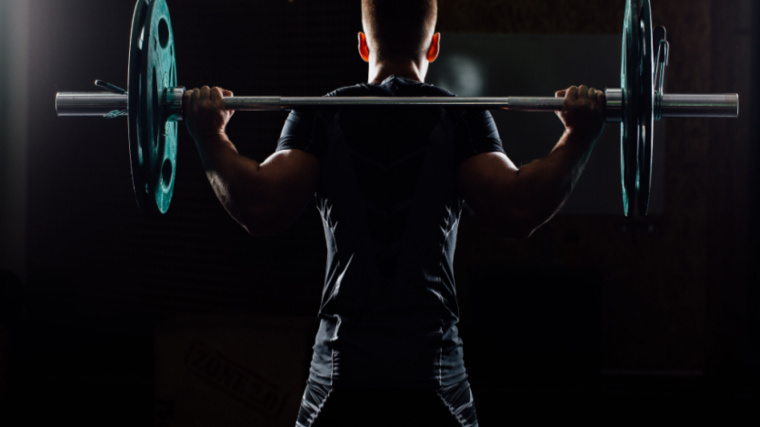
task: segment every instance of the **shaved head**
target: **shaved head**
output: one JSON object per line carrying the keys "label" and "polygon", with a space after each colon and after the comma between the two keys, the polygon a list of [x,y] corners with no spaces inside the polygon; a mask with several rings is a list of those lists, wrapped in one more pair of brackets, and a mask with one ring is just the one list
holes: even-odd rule
{"label": "shaved head", "polygon": [[364,31],[367,35],[370,47],[381,60],[416,60],[425,54],[430,45],[434,32],[437,16],[437,0],[362,0],[362,19]]}

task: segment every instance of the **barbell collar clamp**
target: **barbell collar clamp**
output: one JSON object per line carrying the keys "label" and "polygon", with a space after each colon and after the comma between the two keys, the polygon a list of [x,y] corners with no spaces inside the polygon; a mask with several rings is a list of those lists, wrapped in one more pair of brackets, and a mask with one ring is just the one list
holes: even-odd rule
{"label": "barbell collar clamp", "polygon": [[622,89],[607,89],[605,92],[606,101],[605,116],[605,122],[614,122],[618,123],[622,121],[623,107],[623,94]]}
{"label": "barbell collar clamp", "polygon": [[173,88],[169,88],[165,89],[165,113],[168,121],[180,121],[183,117],[183,98],[185,91],[185,87],[177,87]]}

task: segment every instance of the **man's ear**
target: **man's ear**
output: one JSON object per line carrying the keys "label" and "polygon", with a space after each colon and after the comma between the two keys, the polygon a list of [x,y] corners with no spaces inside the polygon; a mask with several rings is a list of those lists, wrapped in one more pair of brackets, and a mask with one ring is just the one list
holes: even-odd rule
{"label": "man's ear", "polygon": [[440,51],[440,33],[435,33],[432,38],[430,46],[427,53],[427,59],[430,63],[434,62],[437,58]]}
{"label": "man's ear", "polygon": [[358,32],[358,47],[359,53],[361,57],[365,62],[369,62],[369,47],[368,49],[366,34],[362,32]]}

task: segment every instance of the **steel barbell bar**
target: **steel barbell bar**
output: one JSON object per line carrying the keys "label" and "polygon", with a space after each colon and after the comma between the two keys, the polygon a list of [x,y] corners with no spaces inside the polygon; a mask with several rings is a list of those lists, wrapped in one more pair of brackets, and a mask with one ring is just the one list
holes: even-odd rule
{"label": "steel barbell bar", "polygon": [[[563,98],[545,97],[290,97],[268,96],[234,96],[223,98],[226,109],[240,111],[283,111],[301,108],[336,107],[400,107],[404,106],[429,107],[473,107],[519,111],[540,112],[549,112],[561,110]],[[685,117],[700,118],[734,118],[738,116],[738,94],[661,94],[659,104],[660,111],[657,117],[666,118]],[[128,95],[105,92],[59,92],[56,96],[56,111],[58,116],[93,116],[106,117],[113,116],[117,112],[128,111]],[[621,114],[623,106],[621,89],[608,89],[604,91],[608,101],[604,117],[607,122],[621,122]],[[168,120],[182,120],[181,99],[185,88],[176,88],[165,92]],[[180,108],[170,106],[176,105],[179,98]]]}

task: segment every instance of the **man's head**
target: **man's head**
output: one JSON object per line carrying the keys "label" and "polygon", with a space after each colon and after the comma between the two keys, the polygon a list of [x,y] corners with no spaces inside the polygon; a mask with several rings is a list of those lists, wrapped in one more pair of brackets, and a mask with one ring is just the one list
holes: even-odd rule
{"label": "man's head", "polygon": [[[434,42],[434,32],[437,16],[437,0],[362,0],[362,21],[368,49],[374,53],[378,61],[397,61],[401,62],[414,61],[425,58],[432,62],[437,55],[437,45],[431,57],[431,43],[438,43],[436,34]],[[361,52],[362,35],[360,33],[360,52],[366,61],[365,52]]]}

